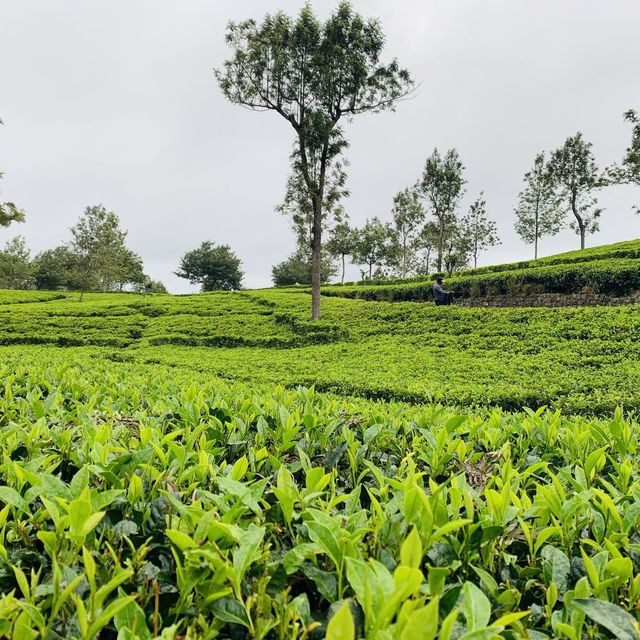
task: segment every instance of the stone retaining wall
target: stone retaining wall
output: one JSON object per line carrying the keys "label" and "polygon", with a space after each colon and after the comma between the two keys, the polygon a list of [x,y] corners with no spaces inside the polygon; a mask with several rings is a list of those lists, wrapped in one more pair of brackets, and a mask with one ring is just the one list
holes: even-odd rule
{"label": "stone retaining wall", "polygon": [[544,294],[520,295],[511,296],[507,295],[501,295],[486,297],[464,298],[456,300],[456,304],[467,307],[553,307],[588,306],[612,306],[636,304],[640,304],[640,293],[631,296],[621,297],[614,297],[592,293],[564,294],[546,293]]}

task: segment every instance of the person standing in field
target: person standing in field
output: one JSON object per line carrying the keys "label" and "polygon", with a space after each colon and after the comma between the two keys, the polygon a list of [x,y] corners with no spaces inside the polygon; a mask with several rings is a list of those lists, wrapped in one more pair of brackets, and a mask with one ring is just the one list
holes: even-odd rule
{"label": "person standing in field", "polygon": [[453,292],[444,290],[443,285],[443,280],[440,276],[436,279],[436,283],[433,287],[433,291],[434,299],[436,306],[451,305],[453,302]]}

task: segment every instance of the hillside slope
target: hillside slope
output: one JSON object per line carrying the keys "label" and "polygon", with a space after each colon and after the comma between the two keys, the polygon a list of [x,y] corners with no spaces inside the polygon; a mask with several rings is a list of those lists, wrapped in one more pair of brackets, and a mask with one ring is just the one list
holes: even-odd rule
{"label": "hillside slope", "polygon": [[443,308],[408,303],[393,305],[337,298],[325,298],[322,321],[313,324],[308,318],[310,300],[305,293],[269,290],[254,292],[222,293],[188,296],[91,295],[80,304],[75,296],[64,300],[0,305],[0,343],[4,359],[29,352],[35,359],[62,346],[79,356],[90,351],[97,358],[169,365],[237,381],[315,386],[319,389],[368,397],[422,402],[434,399],[454,405],[495,405],[514,410],[547,405],[581,413],[608,413],[619,405],[631,408],[640,405],[640,313],[633,307],[578,309],[481,309]]}

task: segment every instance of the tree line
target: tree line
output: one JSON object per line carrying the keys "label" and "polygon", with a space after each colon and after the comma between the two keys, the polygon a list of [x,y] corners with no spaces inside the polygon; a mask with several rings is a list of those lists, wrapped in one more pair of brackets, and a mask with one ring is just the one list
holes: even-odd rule
{"label": "tree line", "polygon": [[71,227],[71,240],[56,247],[40,252],[33,259],[23,237],[18,236],[8,241],[0,253],[0,287],[13,289],[76,290],[82,295],[87,291],[121,291],[127,288],[141,292],[167,292],[163,284],[148,277],[144,272],[142,258],[126,246],[127,232],[121,229],[118,216],[101,205],[87,207],[75,226]]}
{"label": "tree line", "polygon": [[[225,37],[232,54],[215,73],[221,91],[229,101],[253,111],[274,113],[292,126],[294,143],[283,211],[290,214],[298,239],[298,249],[284,262],[273,267],[272,278],[276,284],[312,283],[311,318],[320,317],[320,285],[337,273],[333,260],[339,260],[343,279],[346,256],[362,267],[363,278],[387,272],[403,276],[435,270],[452,272],[476,261],[480,252],[498,243],[495,223],[487,217],[485,197],[480,194],[463,217],[458,210],[465,183],[462,164],[454,148],[441,155],[436,149],[428,159],[420,181],[395,196],[390,224],[373,217],[360,229],[351,230],[339,201],[345,193],[346,165],[343,153],[349,144],[343,126],[361,114],[392,110],[415,89],[411,74],[394,59],[386,63],[381,60],[385,39],[379,20],[361,17],[347,1],[342,1],[325,22],[320,21],[307,3],[295,18],[280,11],[259,21],[254,19],[230,23]],[[627,182],[640,183],[638,114],[630,110],[625,116],[633,125],[632,143],[621,165],[599,173],[590,146],[578,132],[545,161],[544,154],[537,156],[516,205],[516,232],[527,242],[533,244],[536,257],[539,240],[568,224],[580,235],[580,246],[584,248],[587,235],[597,230],[602,212],[593,193],[607,184]]]}

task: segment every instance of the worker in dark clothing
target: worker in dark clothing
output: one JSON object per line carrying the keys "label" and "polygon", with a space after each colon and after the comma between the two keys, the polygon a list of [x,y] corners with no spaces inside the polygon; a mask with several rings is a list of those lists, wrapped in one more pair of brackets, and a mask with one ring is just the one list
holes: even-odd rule
{"label": "worker in dark clothing", "polygon": [[453,292],[444,290],[443,286],[443,280],[440,276],[436,279],[436,283],[433,287],[434,301],[437,306],[450,305],[453,303]]}

